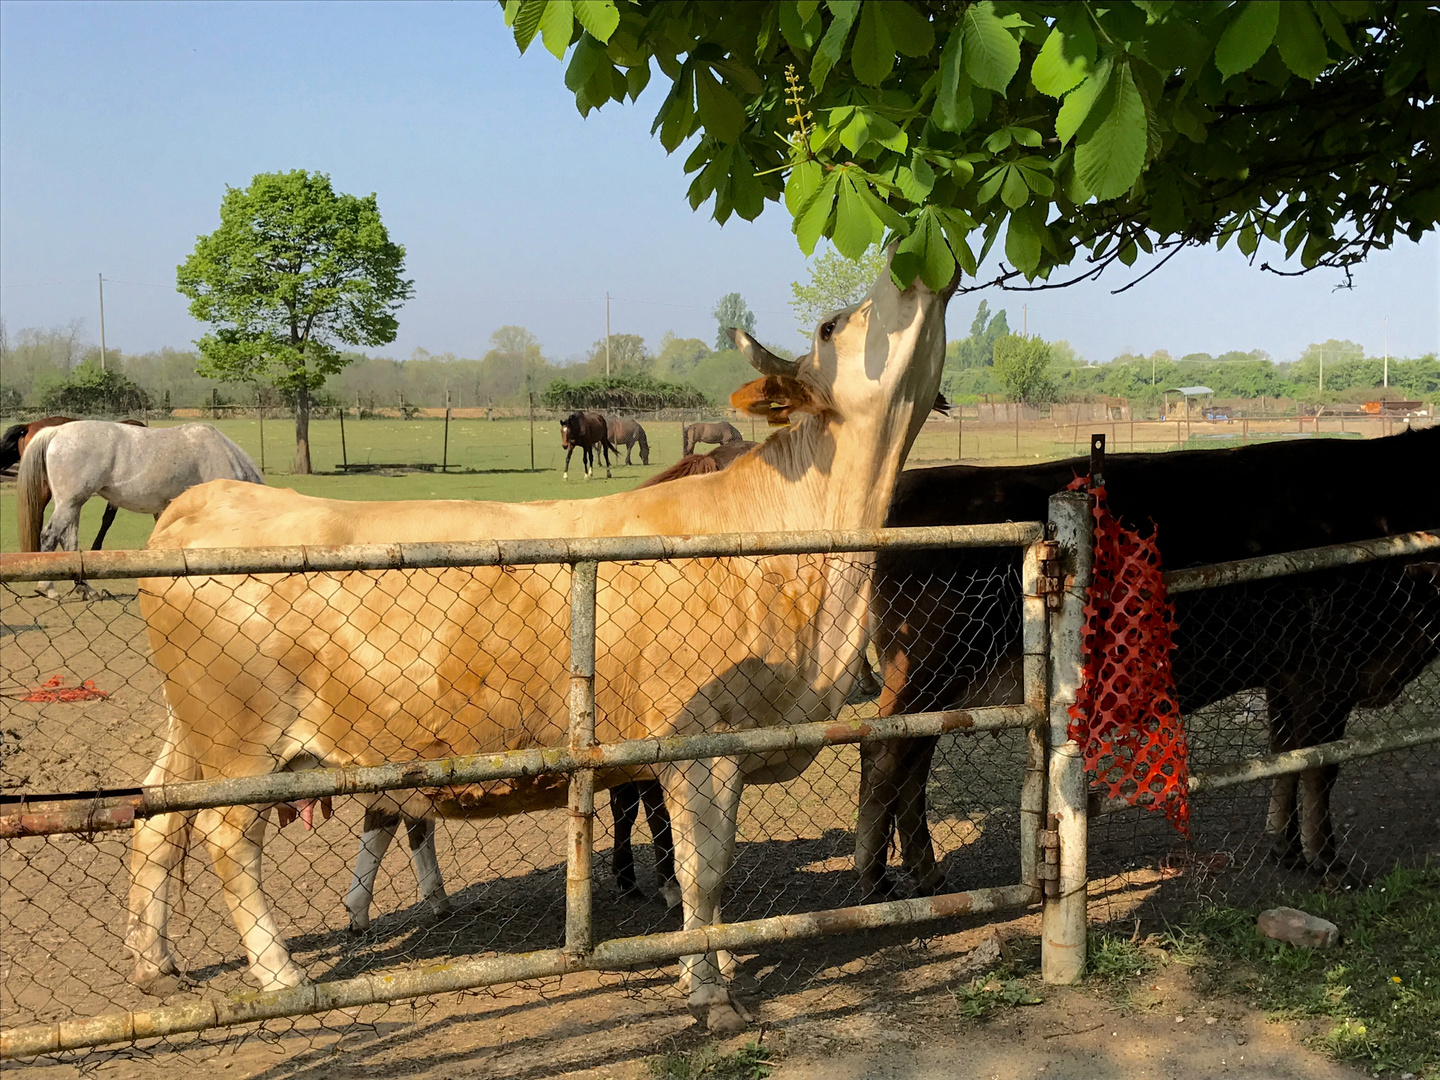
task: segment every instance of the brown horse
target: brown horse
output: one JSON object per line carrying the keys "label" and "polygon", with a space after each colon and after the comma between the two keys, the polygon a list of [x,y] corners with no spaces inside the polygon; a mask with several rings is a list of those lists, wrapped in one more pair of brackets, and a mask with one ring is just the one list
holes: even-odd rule
{"label": "brown horse", "polygon": [[702,422],[682,427],[683,443],[683,454],[688,456],[694,452],[695,446],[699,443],[704,443],[724,445],[732,443],[745,441],[740,431],[728,422]]}
{"label": "brown horse", "polygon": [[632,465],[631,453],[634,446],[638,443],[643,466],[649,464],[649,448],[648,441],[644,428],[633,418],[607,417],[607,429],[609,441],[617,447],[622,444],[626,446],[626,465]]}
{"label": "brown horse", "polygon": [[726,442],[707,454],[688,454],[673,465],[645,481],[639,487],[648,487],[693,475],[703,475],[721,471],[734,461],[760,444],[743,440],[736,442]]}
{"label": "brown horse", "polygon": [[[0,471],[4,471],[19,463],[29,442],[35,434],[44,429],[74,422],[77,418],[55,415],[30,422],[16,424],[7,429],[0,438]],[[116,517],[116,505],[107,503],[99,530],[91,550],[100,550],[104,538]],[[50,499],[50,492],[47,485],[42,492],[43,496],[40,506],[41,514]],[[128,419],[119,422],[133,426],[146,427],[145,421]]]}
{"label": "brown horse", "polygon": [[573,413],[561,422],[561,445],[567,452],[562,479],[568,480],[568,469],[573,450],[577,447],[582,448],[582,460],[587,480],[591,477],[594,458],[594,447],[599,444],[605,459],[607,478],[611,478],[610,455],[613,451],[618,458],[618,452],[609,437],[607,420],[602,413],[585,411]]}

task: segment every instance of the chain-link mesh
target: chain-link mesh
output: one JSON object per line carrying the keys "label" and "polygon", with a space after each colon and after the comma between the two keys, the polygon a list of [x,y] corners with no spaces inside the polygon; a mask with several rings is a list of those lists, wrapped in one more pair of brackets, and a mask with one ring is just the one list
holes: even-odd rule
{"label": "chain-link mesh", "polygon": [[[571,567],[566,565],[109,582],[104,600],[52,602],[19,582],[0,589],[5,654],[0,782],[7,798],[95,792],[332,763],[367,765],[567,743]],[[564,774],[333,800],[333,818],[309,803],[273,804],[264,812],[263,887],[281,943],[306,979],[333,980],[478,956],[557,948],[566,941],[566,783]],[[862,676],[841,708],[847,651],[863,640],[873,555],[600,563],[595,682],[597,742],[800,721],[875,717],[874,675],[850,661]],[[7,1028],[196,1002],[253,988],[276,956],[250,961],[238,927],[260,917],[253,896],[231,911],[212,856],[232,857],[234,837],[207,851],[231,810],[152,818],[158,838],[133,864],[131,829],[11,838],[0,845],[0,1024]],[[860,772],[858,747],[847,745],[750,761],[723,904],[726,923],[842,907],[864,900],[852,869]],[[1019,875],[1019,794],[1026,733],[1002,730],[993,736],[943,735],[935,760],[929,823],[938,858],[957,889],[1013,884]],[[599,941],[681,928],[679,912],[667,906],[651,837],[662,765],[621,773],[603,772],[596,801],[593,938]],[[1012,558],[950,572],[948,584],[1018,622],[1019,574]],[[134,983],[134,908],[162,929],[176,964],[147,994]],[[611,828],[616,795],[637,801],[635,889],[615,879]],[[264,1029],[314,1047],[349,1021],[323,1018],[270,1021]],[[615,975],[634,995],[674,1001],[674,966]],[[220,1031],[147,1043],[198,1061],[236,1036]],[[355,890],[357,851],[395,832],[367,896]],[[797,969],[820,971],[836,962],[826,946],[782,952]],[[432,842],[443,892],[424,898],[423,852]],[[74,699],[31,692],[55,681],[97,691]],[[432,804],[463,817],[441,818],[429,842],[423,816]],[[367,1021],[402,1006],[372,1006],[352,1014]],[[464,996],[443,995],[425,1008],[459,1008]],[[1021,700],[1013,679],[993,701]],[[147,875],[147,854],[174,872]],[[997,677],[1001,656],[975,658]],[[828,695],[807,689],[840,680]]]}
{"label": "chain-link mesh", "polygon": [[[1193,773],[1337,739],[1387,735],[1440,724],[1440,602],[1434,564],[1393,558],[1375,563],[1177,595],[1174,665]],[[1094,919],[1128,912],[1137,895],[1151,895],[1162,908],[1206,899],[1242,905],[1276,895],[1326,885],[1344,888],[1379,876],[1398,864],[1416,866],[1439,855],[1440,743],[1432,742],[1364,760],[1207,791],[1191,796],[1193,842],[1187,843],[1157,815],[1133,808],[1091,819],[1089,839]]]}

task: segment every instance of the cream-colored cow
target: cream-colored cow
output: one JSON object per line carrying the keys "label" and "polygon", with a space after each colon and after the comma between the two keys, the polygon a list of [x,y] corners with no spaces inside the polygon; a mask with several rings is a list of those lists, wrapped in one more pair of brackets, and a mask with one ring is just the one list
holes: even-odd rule
{"label": "cream-colored cow", "polygon": [[[147,784],[559,745],[567,740],[569,568],[561,566],[143,580],[142,605],[171,715],[166,742]],[[736,343],[765,377],[736,393],[737,404],[793,423],[723,472],[591,500],[518,504],[478,502],[339,502],[243,483],[217,482],[192,488],[164,512],[149,543],[158,548],[344,544],[880,527],[897,474],[936,394],[943,358],[945,292],[894,286],[887,269],[865,300],[822,323],[807,356],[784,362],[737,330]],[[597,599],[596,734],[600,741],[831,719],[837,714],[863,657],[870,560],[852,555],[694,560],[636,565],[601,563]],[[789,780],[814,760],[810,752],[673,764],[663,770],[687,929],[718,921],[742,784]],[[297,985],[306,977],[291,960],[260,882],[267,812],[233,806],[196,814],[256,979],[266,990]],[[153,987],[179,971],[168,937],[171,902],[179,894],[189,815],[169,814],[136,823],[128,936],[138,984]],[[436,793],[396,792],[366,798],[369,804],[406,813],[493,815],[564,804],[563,776]],[[739,1027],[718,955],[685,957],[691,1009],[717,1031]]]}

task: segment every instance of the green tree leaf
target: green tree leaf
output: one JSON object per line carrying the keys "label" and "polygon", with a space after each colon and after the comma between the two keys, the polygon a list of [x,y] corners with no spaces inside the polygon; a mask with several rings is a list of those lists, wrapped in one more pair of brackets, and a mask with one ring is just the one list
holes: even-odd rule
{"label": "green tree leaf", "polygon": [[575,18],[587,32],[601,42],[608,42],[619,23],[619,14],[613,0],[572,0],[573,13]]}
{"label": "green tree leaf", "polygon": [[1079,134],[1075,154],[1075,167],[1079,179],[1097,199],[1103,201],[1119,197],[1129,191],[1139,177],[1144,162],[1147,143],[1147,129],[1145,108],[1128,63],[1122,63],[1108,82],[1105,92],[1092,109]]}
{"label": "green tree leaf", "polygon": [[872,0],[863,4],[850,55],[852,69],[855,75],[862,83],[878,87],[894,68],[895,58],[895,49],[886,20],[881,16],[881,5]]}
{"label": "green tree leaf", "polygon": [[939,221],[933,210],[927,208],[919,216],[912,231],[897,246],[891,265],[892,276],[905,288],[918,277],[929,289],[938,290],[945,287],[954,275],[955,259],[948,247]]}
{"label": "green tree leaf", "polygon": [[1065,97],[1056,119],[1056,133],[1063,145],[1068,144],[1087,119],[1097,99],[1105,92],[1111,77],[1111,61],[1108,56],[1100,60],[1085,79]]}
{"label": "green tree leaf", "polygon": [[1032,214],[1018,209],[1009,218],[1005,248],[1006,256],[1014,267],[1029,275],[1033,274],[1038,267],[1041,253],[1041,243],[1040,234]]}
{"label": "green tree leaf", "polygon": [[840,178],[839,172],[830,174],[815,190],[795,218],[795,229],[800,248],[807,256],[811,255],[819,239],[825,232],[830,222]]}
{"label": "green tree leaf", "polygon": [[1030,190],[1021,169],[1012,164],[1005,166],[1004,180],[1001,186],[1001,202],[1012,210],[1016,210],[1027,203],[1030,197]]}
{"label": "green tree leaf", "polygon": [[966,9],[962,19],[965,67],[974,85],[1001,92],[1005,91],[1019,66],[1020,58],[1019,43],[995,14],[993,0],[980,0]]}
{"label": "green tree leaf", "polygon": [[515,7],[507,6],[506,11],[507,19],[511,19],[512,29],[519,50],[523,55],[539,29],[541,18],[546,8],[547,0],[522,0]]}
{"label": "green tree leaf", "polygon": [[877,5],[887,24],[897,51],[907,56],[917,57],[928,56],[934,47],[935,39],[932,25],[906,0],[890,0]]}
{"label": "green tree leaf", "polygon": [[944,130],[959,132],[967,129],[973,121],[974,115],[971,80],[963,65],[963,32],[957,27],[950,35],[945,44],[940,59],[940,83],[936,96],[936,104],[933,114],[935,123]]}
{"label": "green tree leaf", "polygon": [[1307,2],[1281,4],[1275,38],[1275,42],[1281,57],[1293,73],[1313,82],[1329,63],[1324,37]]}
{"label": "green tree leaf", "polygon": [[828,75],[843,54],[846,42],[861,5],[859,0],[830,0],[829,7],[832,13],[832,20],[815,52],[812,62],[810,77],[814,92],[818,94],[823,88]]}
{"label": "green tree leaf", "polygon": [[823,171],[816,162],[805,160],[798,163],[792,168],[784,190],[784,200],[792,218],[798,217],[801,209],[818,188],[821,182]]}
{"label": "green tree leaf", "polygon": [[835,224],[832,237],[836,247],[841,253],[852,259],[858,259],[870,245],[879,242],[883,235],[883,225],[856,189],[857,181],[846,173],[842,173],[839,184]]}
{"label": "green tree leaf", "polygon": [[817,5],[813,4],[809,5],[811,10],[808,16],[802,17],[800,10],[801,5],[792,0],[781,0],[778,12],[779,27],[782,35],[793,50],[800,54],[809,53],[820,39],[824,29],[822,21],[815,9]]}
{"label": "green tree leaf", "polygon": [[1036,89],[1052,97],[1060,97],[1080,84],[1096,58],[1096,42],[1087,20],[1078,24],[1084,33],[1066,34],[1059,25],[1053,28],[1032,65],[1031,80]]}
{"label": "green tree leaf", "polygon": [[574,22],[571,4],[571,0],[547,0],[540,17],[539,28],[546,49],[558,59],[563,59],[573,34]]}
{"label": "green tree leaf", "polygon": [[707,132],[724,143],[732,143],[736,141],[747,120],[744,107],[730,90],[720,83],[711,71],[705,68],[697,68],[695,75],[696,99],[696,111]]}
{"label": "green tree leaf", "polygon": [[1222,34],[1215,48],[1215,63],[1224,79],[1250,69],[1259,61],[1274,39],[1278,25],[1280,4],[1277,0],[1246,0],[1239,7],[1238,13]]}

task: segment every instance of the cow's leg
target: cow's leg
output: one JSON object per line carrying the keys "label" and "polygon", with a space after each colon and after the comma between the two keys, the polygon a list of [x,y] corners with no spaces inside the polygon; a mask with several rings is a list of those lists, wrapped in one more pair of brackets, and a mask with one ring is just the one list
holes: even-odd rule
{"label": "cow's leg", "polygon": [[1300,827],[1302,848],[1312,860],[1313,867],[1322,873],[1328,873],[1336,869],[1340,862],[1330,809],[1330,797],[1340,769],[1338,763],[1303,772],[1299,779],[1301,799]]}
{"label": "cow's leg", "polygon": [[665,806],[663,786],[657,781],[650,780],[637,783],[643,801],[655,853],[655,865],[661,893],[669,910],[681,905],[681,895],[675,872],[674,843],[670,818]]}
{"label": "cow's leg", "polygon": [[115,519],[118,507],[108,502],[102,516],[102,521],[92,546],[92,550],[101,550],[103,541]]}
{"label": "cow's leg", "polygon": [[[675,762],[665,772],[666,795],[675,829],[676,870],[682,893],[685,929],[694,929],[712,924],[720,918],[720,898],[733,848],[741,782],[738,765],[733,759]],[[719,952],[681,957],[682,984],[688,985],[689,1010],[715,1034],[740,1031],[748,1021],[731,1000],[722,970],[730,958]]]}
{"label": "cow's leg", "polygon": [[571,447],[567,448],[565,462],[564,470],[562,474],[562,480],[568,480],[568,469],[574,449],[573,444]]}
{"label": "cow's leg", "polygon": [[[1297,779],[1294,773],[1274,778],[1267,813],[1266,831],[1272,836],[1271,856],[1288,868],[1302,868],[1305,862],[1298,828]],[[1267,687],[1267,708],[1270,727],[1269,742],[1271,753],[1296,749],[1300,745],[1295,732],[1296,706],[1284,691]]]}
{"label": "cow's leg", "polygon": [[886,875],[888,848],[895,817],[895,806],[898,793],[902,745],[897,739],[860,744],[861,767],[855,861],[863,903],[893,898],[895,888]]}
{"label": "cow's leg", "polygon": [[447,917],[453,909],[443,885],[435,844],[436,824],[432,818],[411,818],[406,821],[408,839],[411,851],[412,861],[422,898],[429,908],[433,917],[439,919]]}
{"label": "cow's leg", "polygon": [[639,812],[640,796],[638,783],[626,782],[610,788],[610,806],[613,820],[614,834],[612,869],[622,894],[633,899],[641,897],[637,882],[631,832]]}
{"label": "cow's leg", "polygon": [[945,877],[936,860],[927,817],[927,786],[938,738],[904,740],[902,744],[902,764],[896,801],[895,822],[901,846],[903,865],[913,877],[917,894],[926,896],[935,895],[944,889]]}
{"label": "cow's leg", "polygon": [[135,960],[132,981],[146,993],[164,997],[178,988],[180,969],[173,952],[168,930],[174,889],[183,887],[179,872],[187,849],[189,836],[189,815],[169,812],[135,822],[132,845],[129,913],[125,945]]}
{"label": "cow's leg", "polygon": [[253,807],[228,807],[223,810],[207,809],[200,812],[196,826],[204,835],[228,907],[247,952],[252,976],[265,991],[294,987],[306,981],[304,973],[291,959],[262,888],[262,857],[266,818]]}
{"label": "cow's leg", "polygon": [[394,838],[400,819],[398,814],[392,811],[368,809],[364,815],[360,848],[357,854],[351,886],[345,897],[344,904],[349,916],[349,929],[356,934],[367,930],[372,922],[370,912],[376,878],[384,856]]}

